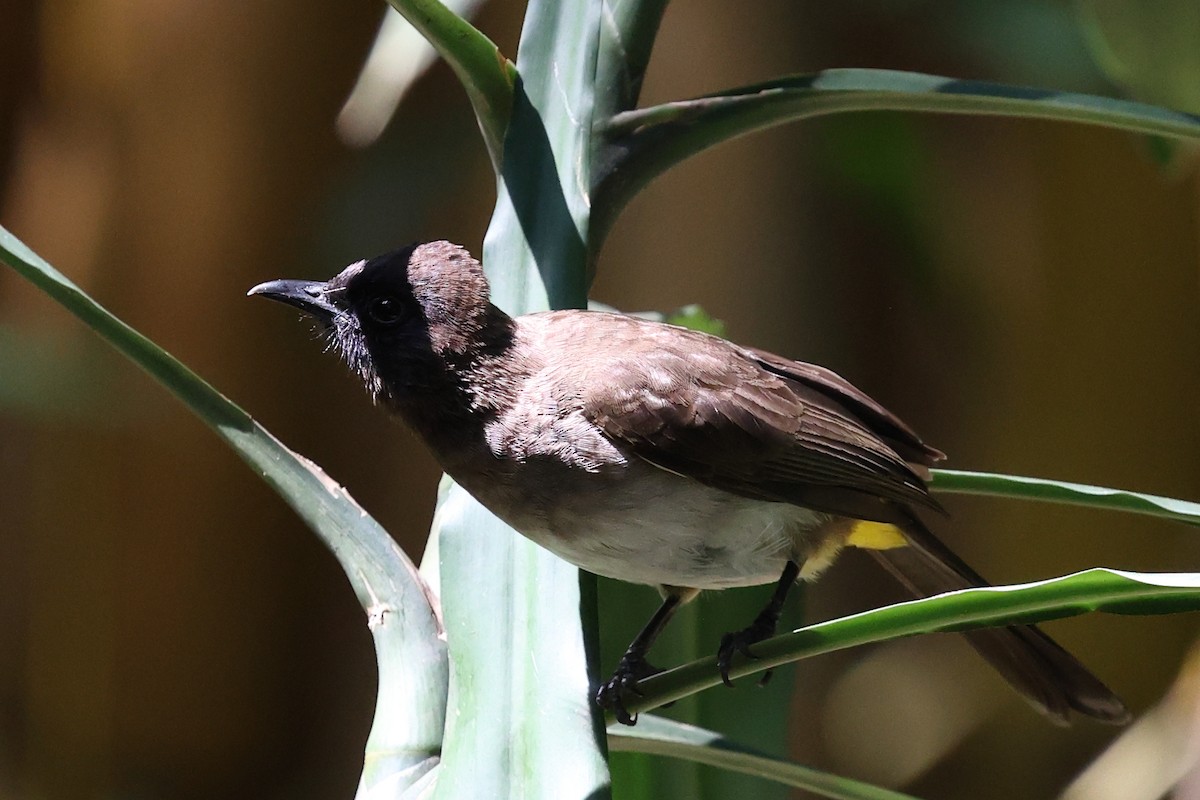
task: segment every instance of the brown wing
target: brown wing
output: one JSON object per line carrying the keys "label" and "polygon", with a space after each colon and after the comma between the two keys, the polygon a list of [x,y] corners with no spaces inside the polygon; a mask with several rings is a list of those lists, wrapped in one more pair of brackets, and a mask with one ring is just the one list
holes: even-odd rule
{"label": "brown wing", "polygon": [[909,462],[929,467],[945,459],[943,453],[925,444],[909,426],[863,392],[832,371],[820,366],[788,360],[765,351],[745,347],[741,348],[770,372],[799,383],[827,398],[845,413],[852,413],[864,422],[891,447]]}
{"label": "brown wing", "polygon": [[895,503],[939,508],[898,449],[921,463],[930,463],[940,454],[922,444],[909,428],[869,398],[829,371],[738,347],[711,335],[615,316],[592,330],[598,338],[585,344],[592,376],[574,384],[588,388],[579,401],[586,417],[637,456],[657,466],[743,496],[795,504],[835,514],[885,521],[896,519]]}

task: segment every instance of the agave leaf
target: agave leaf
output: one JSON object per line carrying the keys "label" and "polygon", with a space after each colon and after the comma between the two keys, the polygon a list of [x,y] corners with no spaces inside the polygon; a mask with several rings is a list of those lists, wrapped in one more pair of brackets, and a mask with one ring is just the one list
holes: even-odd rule
{"label": "agave leaf", "polygon": [[1166,108],[1100,96],[965,80],[916,73],[868,69],[835,69],[809,75],[792,76],[703,96],[614,114],[604,126],[603,169],[594,175],[595,208],[592,229],[593,246],[597,248],[622,208],[647,183],[681,161],[721,142],[778,124],[836,113],[878,110],[892,110],[1019,117],[1076,122],[1175,138],[1200,139],[1200,117]]}
{"label": "agave leaf", "polygon": [[[737,678],[797,660],[859,645],[926,633],[965,630],[969,628],[1032,623],[1095,611],[1129,614],[1171,613],[1200,608],[1200,573],[1137,573],[1100,568],[1033,583],[961,590],[897,604],[809,626],[754,645],[756,660],[737,657],[729,675]],[[631,712],[650,710],[720,683],[714,658],[706,658],[656,675],[640,683],[643,696],[631,698],[628,707]]]}
{"label": "agave leaf", "polygon": [[335,555],[364,609],[374,642],[379,670],[379,688],[375,720],[368,741],[360,792],[366,792],[383,780],[403,787],[437,763],[445,714],[448,677],[445,647],[433,598],[411,562],[390,537],[341,487],[312,462],[290,450],[236,405],[177,360],[91,299],[85,292],[4,229],[0,227],[0,259],[62,305],[171,392],[219,436],[296,511]]}
{"label": "agave leaf", "polygon": [[761,778],[810,792],[816,795],[837,800],[914,800],[908,795],[831,774],[763,754],[732,741],[712,731],[652,715],[642,715],[636,727],[615,726],[609,729],[610,748],[615,752],[632,752],[666,756],[700,763]]}
{"label": "agave leaf", "polygon": [[932,489],[942,492],[1000,496],[1124,511],[1180,521],[1200,525],[1200,503],[1132,491],[1048,479],[980,472],[948,470],[933,470]]}

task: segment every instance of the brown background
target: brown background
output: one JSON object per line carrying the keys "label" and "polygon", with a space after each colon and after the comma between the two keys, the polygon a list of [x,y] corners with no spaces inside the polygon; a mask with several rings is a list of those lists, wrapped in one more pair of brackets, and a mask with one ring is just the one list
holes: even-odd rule
{"label": "brown background", "polygon": [[[609,240],[592,296],[631,311],[701,302],[739,340],[833,367],[894,408],[962,468],[1017,472],[1200,499],[1197,186],[1190,170],[1161,170],[1137,137],[1061,124],[874,113],[788,126],[723,146],[666,175],[628,209]],[[251,284],[274,277],[327,276],[348,262],[416,238],[452,238],[478,252],[494,196],[489,169],[462,92],[440,64],[414,90],[381,142],[358,153],[338,144],[331,125],[370,44],[381,9],[376,3],[172,3],[161,0],[0,0],[0,221],[104,304],[172,352],[342,482],[417,556],[424,542],[438,472],[417,443],[378,413],[289,313],[242,297]],[[353,791],[372,708],[375,670],[366,627],[335,562],[260,481],[166,394],[13,274],[0,270],[0,797],[337,797]],[[645,91],[647,103],[834,65],[886,67],[1113,93],[1088,62],[1066,4],[829,3],[688,1],[668,11]],[[911,792],[928,797],[1048,796],[1115,734],[1088,724],[1058,731],[1028,712],[952,642],[930,641],[812,661],[801,667],[793,751],[804,762],[881,780],[914,748]],[[1200,553],[1185,527],[1075,509],[951,497],[947,538],[995,581],[1032,580],[1095,565],[1154,570],[1194,570]],[[1194,619],[1102,617],[1049,626],[1141,711],[1162,697],[1193,637]],[[898,598],[874,570],[851,557],[810,595],[810,617],[827,616]],[[512,55],[522,6],[496,0],[476,23]]]}

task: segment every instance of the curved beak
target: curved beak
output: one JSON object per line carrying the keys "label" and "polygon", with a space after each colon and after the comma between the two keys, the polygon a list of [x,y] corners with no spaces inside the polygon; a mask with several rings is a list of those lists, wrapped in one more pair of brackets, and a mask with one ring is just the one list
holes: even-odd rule
{"label": "curved beak", "polygon": [[328,325],[341,311],[329,301],[326,293],[327,287],[326,283],[318,281],[296,280],[275,280],[259,284],[248,291],[247,296],[260,295],[295,307]]}

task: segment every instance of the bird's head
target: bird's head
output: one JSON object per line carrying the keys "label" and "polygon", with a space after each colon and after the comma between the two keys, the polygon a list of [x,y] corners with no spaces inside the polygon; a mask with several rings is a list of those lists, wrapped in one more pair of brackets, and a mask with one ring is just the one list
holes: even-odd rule
{"label": "bird's head", "polygon": [[426,388],[476,360],[483,353],[504,345],[506,317],[488,302],[488,284],[480,264],[464,248],[442,241],[414,245],[371,259],[353,263],[328,281],[275,280],[251,288],[249,295],[260,295],[297,307],[316,320],[333,348],[360,377],[374,399],[396,399],[410,391]]}

